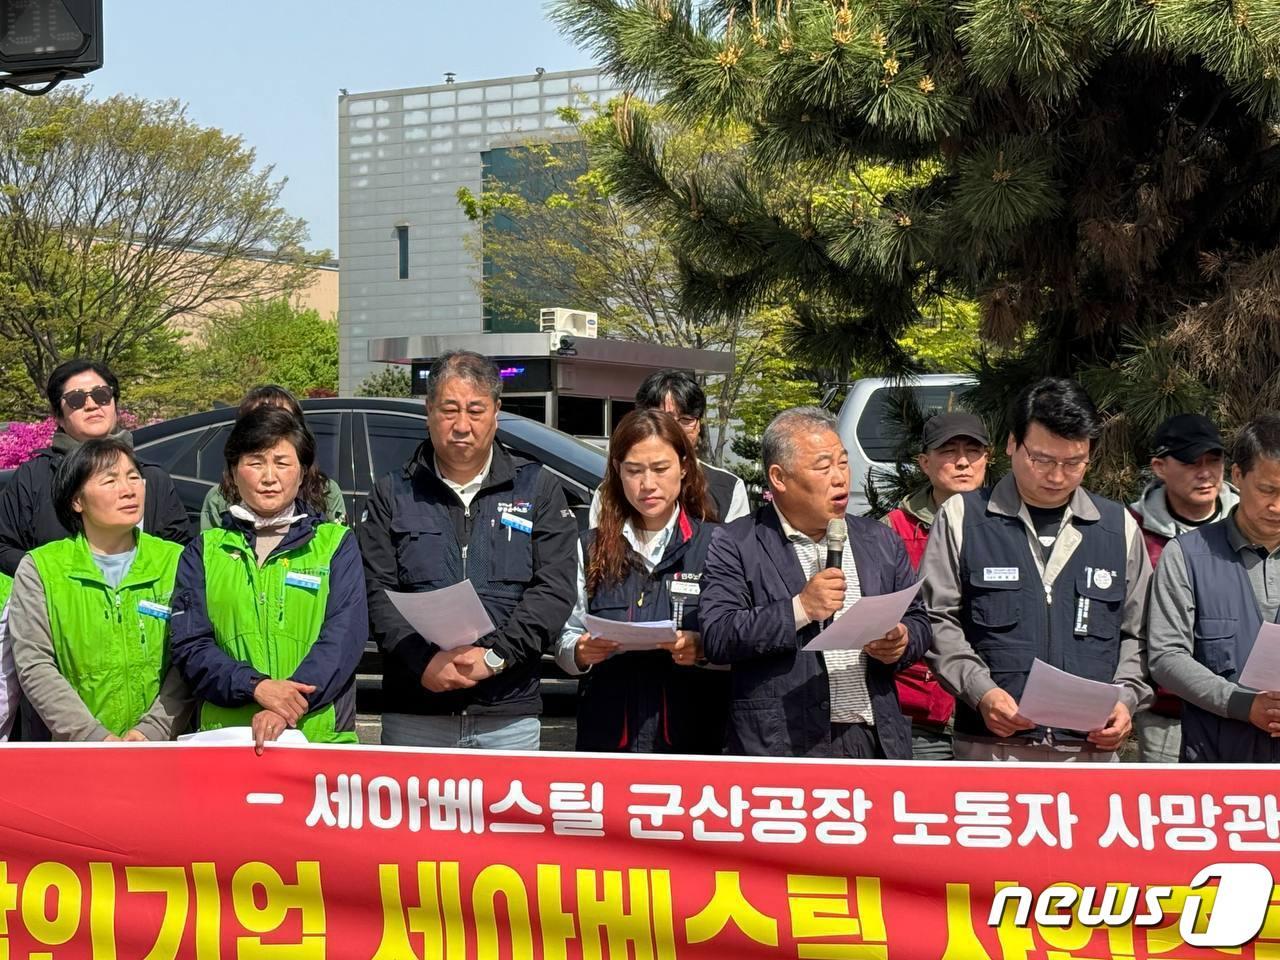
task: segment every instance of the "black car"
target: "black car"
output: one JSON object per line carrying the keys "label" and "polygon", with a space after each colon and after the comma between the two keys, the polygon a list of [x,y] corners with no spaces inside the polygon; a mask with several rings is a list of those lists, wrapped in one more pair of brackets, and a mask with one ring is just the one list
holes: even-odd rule
{"label": "black car", "polygon": [[[358,526],[366,499],[378,479],[405,464],[426,435],[424,406],[420,399],[334,398],[302,401],[307,422],[317,441],[317,464],[326,475],[335,479],[343,492],[352,526]],[[195,526],[208,490],[221,481],[224,465],[224,447],[235,420],[237,407],[226,407],[135,429],[133,443],[141,458],[164,468],[170,475]],[[560,478],[568,500],[584,529],[591,495],[603,478],[606,460],[603,450],[539,422],[518,415],[499,412],[497,439],[517,454],[543,464]]]}

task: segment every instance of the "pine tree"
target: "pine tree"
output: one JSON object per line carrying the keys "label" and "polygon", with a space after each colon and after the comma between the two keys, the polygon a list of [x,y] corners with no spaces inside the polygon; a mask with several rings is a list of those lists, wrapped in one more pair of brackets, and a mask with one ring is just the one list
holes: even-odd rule
{"label": "pine tree", "polygon": [[[979,369],[981,405],[1002,414],[1010,392],[1040,374],[1081,374],[1101,391],[1109,415],[1110,487],[1123,488],[1160,414],[1209,405],[1231,421],[1280,401],[1280,253],[1280,0],[715,0],[554,0],[553,16],[628,88],[661,91],[664,111],[687,122],[743,123],[750,132],[741,162],[709,169],[674,164],[642,112],[617,103],[606,165],[619,193],[659,215],[683,257],[685,301],[728,314],[780,296],[794,302],[811,342],[828,344],[833,353],[895,365],[897,336],[919,318],[921,299],[947,290],[979,301],[983,342],[999,351]],[[796,192],[793,183],[855,183],[866,164],[891,164],[909,175],[906,184],[889,191]]]}

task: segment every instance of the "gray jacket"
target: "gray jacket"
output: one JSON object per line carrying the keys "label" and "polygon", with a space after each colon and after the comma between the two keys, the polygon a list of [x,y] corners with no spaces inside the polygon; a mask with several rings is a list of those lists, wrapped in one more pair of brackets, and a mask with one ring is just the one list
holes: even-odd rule
{"label": "gray jacket", "polygon": [[[1180,542],[1176,539],[1164,549],[1153,579],[1148,617],[1149,654],[1152,674],[1159,683],[1181,698],[1219,716],[1247,722],[1256,691],[1220,676],[1195,658],[1196,600]],[[1238,527],[1233,513],[1223,521],[1229,544],[1238,556],[1249,578],[1263,620],[1274,622],[1280,605],[1275,592],[1280,589],[1279,550],[1264,561]]]}
{"label": "gray jacket", "polygon": [[[945,687],[975,709],[985,694],[996,686],[988,667],[969,642],[962,625],[962,615],[967,599],[959,571],[966,501],[961,495],[947,499],[936,515],[920,571],[922,594],[932,624],[933,646],[926,659]],[[1151,566],[1137,522],[1125,511],[1126,592],[1123,600],[1119,660],[1113,682],[1123,685],[1121,700],[1133,713],[1148,703],[1153,693],[1146,674],[1143,628]],[[1018,492],[1013,476],[1005,476],[993,491],[987,510],[1021,518],[1043,584],[1050,587],[1082,539],[1072,522],[1073,516],[1096,521],[1097,509],[1084,491],[1078,488],[1067,505],[1063,525],[1047,564],[1043,559],[1035,528]]]}
{"label": "gray jacket", "polygon": [[[1140,497],[1130,504],[1130,508],[1140,516],[1143,530],[1168,540],[1196,528],[1176,519],[1170,512],[1165,493],[1165,484],[1161,481],[1154,481],[1147,485]],[[1237,504],[1239,499],[1236,490],[1229,483],[1223,482],[1219,490],[1217,519],[1225,518]]]}

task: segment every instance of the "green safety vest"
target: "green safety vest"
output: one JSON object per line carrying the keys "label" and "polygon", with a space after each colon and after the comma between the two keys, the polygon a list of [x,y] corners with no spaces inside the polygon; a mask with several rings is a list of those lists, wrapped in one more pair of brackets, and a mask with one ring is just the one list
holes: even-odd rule
{"label": "green safety vest", "polygon": [[51,542],[29,552],[43,584],[57,667],[93,716],[115,736],[124,736],[153,705],[170,664],[169,637],[170,600],[182,546],[139,531],[135,560],[117,589],[110,588],[96,564],[84,535]]}
{"label": "green safety vest", "polygon": [[[256,671],[272,679],[287,679],[295,672],[316,641],[325,622],[331,560],[348,531],[343,525],[325,522],[316,525],[313,537],[292,549],[274,552],[260,568],[254,551],[241,531],[218,528],[202,532],[206,604],[217,646],[235,660],[250,664]],[[297,726],[310,743],[357,743],[356,733],[335,730],[336,714],[332,704],[304,716]],[[200,730],[250,725],[253,717],[261,708],[255,703],[233,708],[220,707],[205,701],[200,708]]]}
{"label": "green safety vest", "polygon": [[13,578],[0,571],[0,610],[2,610],[7,603],[12,590]]}

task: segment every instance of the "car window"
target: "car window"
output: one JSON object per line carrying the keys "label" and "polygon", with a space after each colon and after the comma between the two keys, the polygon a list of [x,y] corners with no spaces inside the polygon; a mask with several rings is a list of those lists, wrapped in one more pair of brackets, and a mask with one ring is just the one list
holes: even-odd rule
{"label": "car window", "polygon": [[316,441],[316,461],[319,468],[327,477],[336,479],[339,475],[339,453],[341,414],[337,412],[331,413],[310,413],[306,415],[306,422]]}
{"label": "car window", "polygon": [[212,484],[221,483],[225,464],[224,453],[226,443],[233,425],[229,423],[220,426],[210,433],[209,437],[200,447],[197,453],[197,469],[192,473],[200,479]]}
{"label": "car window", "polygon": [[897,459],[902,436],[902,420],[895,407],[895,394],[904,388],[912,392],[924,418],[940,413],[961,409],[960,397],[971,385],[967,383],[955,384],[923,385],[905,388],[881,387],[871,393],[859,419],[856,430],[857,441],[870,461],[892,462]]}
{"label": "car window", "polygon": [[196,469],[196,446],[204,431],[198,429],[152,443],[139,445],[137,449],[139,454],[144,461],[160,466],[172,475],[194,476]]}
{"label": "car window", "polygon": [[367,413],[365,417],[369,451],[373,470],[372,475],[374,482],[389,473],[400,468],[410,459],[417,448],[427,437],[425,415],[403,415],[387,413]]}

